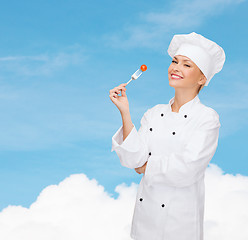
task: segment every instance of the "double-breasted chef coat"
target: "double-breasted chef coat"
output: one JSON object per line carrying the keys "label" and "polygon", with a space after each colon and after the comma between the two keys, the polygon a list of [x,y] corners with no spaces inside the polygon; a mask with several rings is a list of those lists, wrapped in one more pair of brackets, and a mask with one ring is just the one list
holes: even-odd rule
{"label": "double-breasted chef coat", "polygon": [[197,94],[195,98],[189,101],[180,107],[179,112],[173,112],[171,106],[174,101],[174,97],[170,99],[169,104],[158,104],[146,111],[141,120],[141,125],[138,131],[134,125],[128,136],[123,140],[123,127],[122,125],[112,137],[112,151],[116,152],[122,165],[132,169],[143,166],[147,162],[145,174],[143,175],[138,188],[130,236],[136,240],[203,240],[203,230],[205,190],[204,177],[205,171],[216,150],[218,144],[219,130],[220,125],[218,113],[213,109],[201,103]]}

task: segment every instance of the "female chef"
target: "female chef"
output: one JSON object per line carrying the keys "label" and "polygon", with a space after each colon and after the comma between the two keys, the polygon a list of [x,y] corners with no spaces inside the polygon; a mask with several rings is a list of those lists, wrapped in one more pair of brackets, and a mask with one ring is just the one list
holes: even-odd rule
{"label": "female chef", "polygon": [[[120,111],[123,124],[112,137],[112,151],[116,152],[122,165],[135,170],[143,175],[138,188],[130,236],[136,240],[203,240],[204,201],[205,193],[204,177],[205,171],[217,148],[220,124],[218,113],[213,109],[201,103],[198,94],[202,87],[207,86],[212,77],[222,69],[225,61],[225,54],[223,49],[214,42],[196,33],[174,35],[168,49],[168,54],[173,58],[168,70],[169,85],[175,89],[175,96],[166,104],[158,104],[146,111],[141,120],[141,125],[138,131],[131,120],[126,92],[126,82],[110,90],[110,98]],[[123,95],[118,96],[119,92]]]}

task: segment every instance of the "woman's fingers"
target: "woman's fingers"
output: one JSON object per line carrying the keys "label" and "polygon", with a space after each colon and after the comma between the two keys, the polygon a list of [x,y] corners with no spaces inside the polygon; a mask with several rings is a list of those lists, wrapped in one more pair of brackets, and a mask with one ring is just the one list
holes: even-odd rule
{"label": "woman's fingers", "polygon": [[112,92],[118,93],[117,92],[121,90],[126,90],[125,86],[126,84],[125,82],[124,84],[120,84],[120,85],[110,90],[110,94]]}
{"label": "woman's fingers", "polygon": [[125,87],[127,84],[128,83],[125,83],[118,85],[121,86]]}
{"label": "woman's fingers", "polygon": [[122,92],[122,95],[125,96],[126,96],[126,92],[125,94],[126,89],[123,87],[115,87],[115,88],[110,90],[109,93],[111,96],[118,97],[116,96]]}
{"label": "woman's fingers", "polygon": [[120,93],[116,92],[112,92],[114,91],[110,92],[110,96],[113,97],[115,97]]}
{"label": "woman's fingers", "polygon": [[126,91],[126,88],[124,87],[116,87],[112,89],[108,92],[112,93],[113,92],[118,94],[118,92],[119,94],[121,90]]}
{"label": "woman's fingers", "polygon": [[126,89],[123,89],[122,94],[122,96],[126,97]]}
{"label": "woman's fingers", "polygon": [[[125,89],[126,83],[122,84],[120,84],[120,85],[114,88],[109,91],[109,96],[112,102],[114,103],[121,113],[124,111],[128,111],[129,109],[129,105],[126,93],[126,87]],[[121,94],[119,97],[118,94]]]}

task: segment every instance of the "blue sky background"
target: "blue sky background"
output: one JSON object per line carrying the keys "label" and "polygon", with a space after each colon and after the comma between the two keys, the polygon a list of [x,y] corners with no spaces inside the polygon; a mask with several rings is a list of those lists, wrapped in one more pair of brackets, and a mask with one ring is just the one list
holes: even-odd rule
{"label": "blue sky background", "polygon": [[139,129],[141,117],[147,109],[159,103],[167,103],[174,95],[174,89],[169,86],[167,71],[172,60],[167,53],[167,49],[174,34],[197,32],[221,45],[226,52],[226,61],[223,68],[199,94],[201,102],[215,109],[219,113],[221,123],[219,144],[212,162],[218,165],[225,173],[248,175],[247,146],[248,120],[248,80],[247,16],[248,6],[247,1],[218,0],[200,1],[130,1],[81,1],[73,0],[13,1],[1,1],[0,16],[0,113],[0,209],[13,205],[29,206],[46,186],[58,183],[70,175],[76,173],[84,173],[90,178],[94,178],[116,197],[115,186],[123,182],[129,184],[133,182],[139,183],[141,176],[133,170],[122,167],[115,152],[111,152],[111,138],[121,125],[121,118],[118,110],[109,98],[109,90],[129,80],[131,75],[142,64],[146,64],[149,70],[138,80],[127,85],[127,92],[133,124]]}

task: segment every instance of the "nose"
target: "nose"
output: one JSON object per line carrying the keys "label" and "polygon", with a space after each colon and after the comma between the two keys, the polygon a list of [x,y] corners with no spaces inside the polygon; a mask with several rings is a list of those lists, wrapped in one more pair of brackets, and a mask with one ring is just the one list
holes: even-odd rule
{"label": "nose", "polygon": [[177,66],[174,66],[172,70],[174,72],[179,72],[179,70]]}

